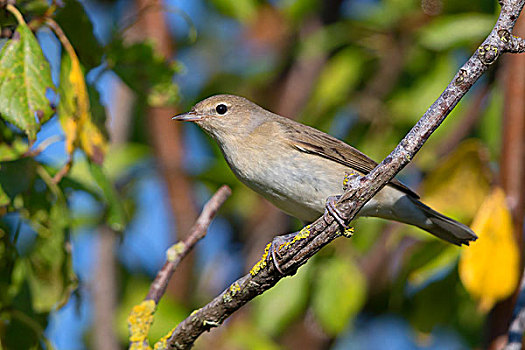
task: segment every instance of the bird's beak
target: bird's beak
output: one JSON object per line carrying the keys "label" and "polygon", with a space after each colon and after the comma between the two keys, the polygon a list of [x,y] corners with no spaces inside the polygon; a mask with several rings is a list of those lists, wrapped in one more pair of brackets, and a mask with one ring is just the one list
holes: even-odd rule
{"label": "bird's beak", "polygon": [[190,111],[190,112],[182,114],[177,115],[173,117],[172,116],[172,120],[183,121],[198,121],[203,119],[201,115],[200,115],[194,111]]}

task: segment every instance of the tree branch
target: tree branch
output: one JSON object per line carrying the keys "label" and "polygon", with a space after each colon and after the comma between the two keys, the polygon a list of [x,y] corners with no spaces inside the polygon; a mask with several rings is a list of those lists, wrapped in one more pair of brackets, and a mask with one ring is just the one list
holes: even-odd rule
{"label": "tree branch", "polygon": [[[520,51],[522,40],[511,35],[516,20],[525,4],[525,0],[505,0],[496,24],[481,46],[461,68],[444,91],[412,129],[391,153],[371,172],[365,176],[352,176],[349,180],[348,189],[337,203],[338,209],[344,216],[345,222],[350,222],[356,215],[362,206],[369,200],[397,174],[410,161],[425,142],[477,80],[503,52],[515,52]],[[178,349],[188,349],[202,333],[221,324],[227,317],[256,296],[269,289],[285,276],[293,275],[297,269],[324,246],[341,235],[339,224],[326,212],[322,217],[301,230],[293,243],[282,248],[278,255],[282,255],[279,264],[284,274],[279,274],[267,255],[269,244],[262,258],[247,275],[243,276],[222,293],[201,309],[195,311],[175,328],[166,338],[166,345],[159,348]]]}
{"label": "tree branch", "polygon": [[228,186],[223,185],[204,206],[201,213],[190,231],[188,236],[185,240],[174,245],[167,252],[167,261],[157,275],[151,286],[147,296],[144,300],[153,300],[157,304],[160,300],[166,289],[168,282],[177,266],[182,260],[193,248],[198,241],[205,237],[209,225],[220,207],[231,194],[231,190]]}
{"label": "tree branch", "polygon": [[130,349],[151,349],[147,341],[147,336],[151,325],[153,321],[153,315],[160,300],[166,290],[169,281],[178,265],[183,259],[193,248],[198,241],[205,237],[209,225],[220,207],[231,194],[231,189],[225,185],[220,188],[204,206],[201,213],[190,230],[189,234],[185,240],[177,243],[168,249],[166,262],[159,272],[154,280],[146,297],[142,303],[133,307],[128,320],[128,324],[130,332]]}
{"label": "tree branch", "polygon": [[518,296],[514,310],[514,314],[508,332],[508,337],[507,344],[503,350],[522,350],[522,338],[525,331],[525,272],[522,276],[522,279]]}

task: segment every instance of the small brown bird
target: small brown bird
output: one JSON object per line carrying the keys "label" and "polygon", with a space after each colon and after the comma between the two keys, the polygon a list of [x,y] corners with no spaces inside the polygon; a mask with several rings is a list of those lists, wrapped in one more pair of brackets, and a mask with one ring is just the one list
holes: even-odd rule
{"label": "small brown bird", "polygon": [[[195,122],[218,143],[227,162],[234,173],[243,183],[260,194],[285,212],[306,222],[312,222],[324,213],[327,198],[342,193],[342,181],[346,173],[352,172],[366,175],[378,164],[355,148],[321,131],[270,112],[242,97],[231,95],[216,95],[197,103],[190,112],[173,117],[174,120]],[[468,244],[478,238],[469,227],[439,213],[420,202],[418,195],[400,182],[394,179],[374,196],[359,212],[359,216],[372,216],[397,221],[416,226],[442,239],[457,245]]]}

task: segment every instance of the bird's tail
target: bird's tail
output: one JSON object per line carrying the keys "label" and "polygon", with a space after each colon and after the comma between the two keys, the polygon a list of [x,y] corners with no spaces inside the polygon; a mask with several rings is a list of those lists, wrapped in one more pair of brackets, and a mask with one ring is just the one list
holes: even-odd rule
{"label": "bird's tail", "polygon": [[469,245],[469,242],[474,241],[479,237],[467,226],[444,215],[436,211],[414,198],[409,197],[413,204],[426,216],[426,220],[415,223],[413,222],[406,222],[416,226],[448,242],[461,246],[462,244]]}

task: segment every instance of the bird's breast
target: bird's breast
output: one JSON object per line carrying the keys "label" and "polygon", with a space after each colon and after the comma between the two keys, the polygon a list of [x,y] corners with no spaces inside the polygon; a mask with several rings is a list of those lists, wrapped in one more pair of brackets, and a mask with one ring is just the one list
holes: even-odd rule
{"label": "bird's breast", "polygon": [[240,142],[230,145],[222,145],[224,155],[230,167],[236,176],[246,185],[266,198],[282,210],[304,221],[311,221],[317,218],[324,211],[326,197],[342,193],[342,183],[346,167],[326,159],[299,151],[286,144],[269,140],[262,147],[260,142],[252,143],[248,141]]}

